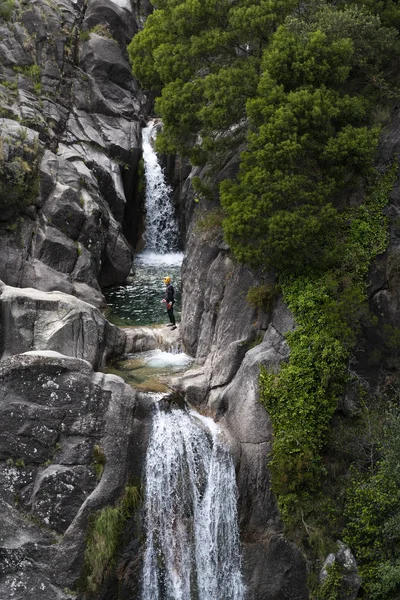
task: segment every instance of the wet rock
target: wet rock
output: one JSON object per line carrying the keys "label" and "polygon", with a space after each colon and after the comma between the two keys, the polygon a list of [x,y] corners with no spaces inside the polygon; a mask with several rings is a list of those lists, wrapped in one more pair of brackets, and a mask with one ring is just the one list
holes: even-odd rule
{"label": "wet rock", "polygon": [[167,351],[178,350],[180,347],[180,327],[178,326],[176,330],[172,331],[166,327],[125,327],[121,328],[126,337],[124,353],[126,354],[131,353],[144,352],[150,350],[159,349]]}

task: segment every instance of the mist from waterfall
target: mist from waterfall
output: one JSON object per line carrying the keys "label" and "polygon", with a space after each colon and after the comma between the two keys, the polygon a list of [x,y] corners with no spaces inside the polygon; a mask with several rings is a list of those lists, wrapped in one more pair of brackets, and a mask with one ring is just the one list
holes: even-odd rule
{"label": "mist from waterfall", "polygon": [[218,426],[210,419],[197,414],[175,409],[168,412],[157,411],[147,453],[145,475],[145,515],[146,543],[143,569],[142,600],[244,600],[245,596],[241,573],[240,545],[237,518],[237,493],[234,466],[229,452],[220,438],[221,434]]}
{"label": "mist from waterfall", "polygon": [[146,195],[145,199],[146,215],[144,238],[145,244],[145,251],[160,254],[164,254],[168,252],[174,252],[178,250],[179,236],[178,226],[175,217],[174,209],[171,198],[172,188],[168,185],[154,148],[154,142],[156,137],[158,122],[153,120],[143,129],[142,134],[143,157],[146,183]]}

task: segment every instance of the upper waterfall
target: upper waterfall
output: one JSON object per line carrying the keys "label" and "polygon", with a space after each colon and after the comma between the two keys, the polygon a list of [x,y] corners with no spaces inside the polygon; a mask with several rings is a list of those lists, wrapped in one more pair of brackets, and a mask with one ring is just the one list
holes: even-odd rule
{"label": "upper waterfall", "polygon": [[142,590],[142,600],[244,600],[244,586],[242,581],[239,536],[236,505],[237,497],[235,473],[231,455],[219,438],[219,427],[209,418],[175,409],[168,412],[158,411],[154,417],[152,434],[147,452],[145,478],[145,518],[147,538],[144,559]]}
{"label": "upper waterfall", "polygon": [[173,252],[178,250],[179,235],[178,226],[175,218],[174,209],[171,199],[172,189],[166,182],[164,174],[153,146],[158,126],[157,121],[152,120],[142,131],[143,141],[143,155],[146,183],[146,194],[145,198],[146,216],[144,239],[145,241],[145,250],[162,254],[169,252]]}

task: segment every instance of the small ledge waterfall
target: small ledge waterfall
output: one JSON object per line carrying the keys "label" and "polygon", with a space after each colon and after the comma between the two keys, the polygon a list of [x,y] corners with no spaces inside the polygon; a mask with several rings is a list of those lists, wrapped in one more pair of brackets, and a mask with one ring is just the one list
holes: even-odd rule
{"label": "small ledge waterfall", "polygon": [[142,590],[142,600],[244,600],[244,587],[242,581],[239,536],[237,521],[235,472],[231,456],[219,438],[220,428],[210,419],[193,412],[189,414],[181,410],[175,409],[168,412],[156,411],[146,461],[145,525],[147,536],[144,560]]}

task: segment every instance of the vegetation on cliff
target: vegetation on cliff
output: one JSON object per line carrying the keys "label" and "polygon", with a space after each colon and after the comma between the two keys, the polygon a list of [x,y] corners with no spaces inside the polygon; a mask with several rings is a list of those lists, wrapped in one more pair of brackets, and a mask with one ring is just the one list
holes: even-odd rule
{"label": "vegetation on cliff", "polygon": [[21,127],[14,139],[0,134],[0,209],[4,210],[8,208],[19,209],[30,204],[36,199],[39,189],[39,169],[41,160],[43,153],[43,148],[38,140],[28,139],[27,128]]}
{"label": "vegetation on cliff", "polygon": [[[352,381],[350,365],[361,326],[373,323],[366,296],[366,277],[371,263],[387,246],[387,223],[382,214],[396,177],[396,168],[389,165],[385,173],[373,169],[380,133],[396,98],[395,61],[399,54],[400,10],[395,2],[372,2],[311,0],[305,3],[258,0],[209,0],[159,0],[143,31],[128,46],[134,73],[144,86],[157,92],[156,108],[165,125],[157,144],[160,150],[189,156],[193,163],[209,166],[209,178],[232,155],[242,149],[239,172],[235,180],[222,181],[219,191],[225,237],[237,259],[255,267],[276,270],[280,289],[297,322],[297,329],[287,336],[292,355],[278,375],[261,372],[261,399],[270,414],[275,431],[271,463],[272,482],[288,532],[318,553],[316,539],[345,535],[360,562],[364,598],[383,599],[400,591],[400,555],[395,549],[396,533],[388,550],[382,542],[384,531],[397,526],[400,499],[397,494],[387,495],[384,489],[400,451],[393,441],[397,437],[396,418],[387,430],[378,429],[376,435],[386,440],[380,449],[374,438],[371,453],[378,458],[371,463],[355,460],[356,453],[346,458],[355,463],[354,476],[335,486],[327,485],[330,426],[341,394],[350,381],[358,391],[360,407],[365,388]],[[197,188],[200,196],[207,191],[205,181]],[[347,501],[346,518],[339,516]],[[308,534],[305,541],[299,533],[300,529]],[[366,412],[360,409],[360,423]]]}

